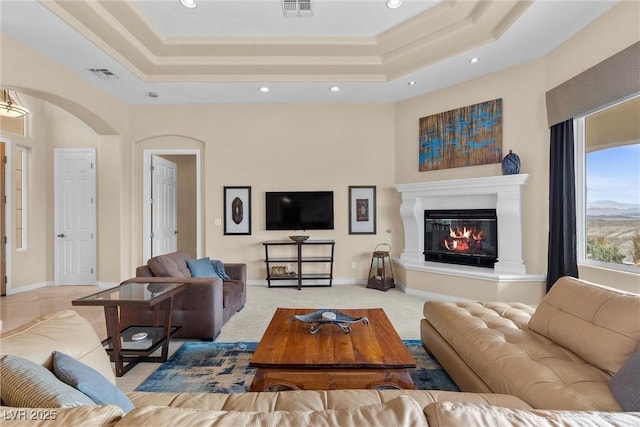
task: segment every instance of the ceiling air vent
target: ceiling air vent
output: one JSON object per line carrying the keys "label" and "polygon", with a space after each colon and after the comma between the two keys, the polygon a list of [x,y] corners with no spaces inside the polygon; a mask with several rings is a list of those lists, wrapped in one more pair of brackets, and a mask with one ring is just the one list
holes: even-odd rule
{"label": "ceiling air vent", "polygon": [[311,0],[282,0],[283,13],[285,17],[298,16],[312,16]]}
{"label": "ceiling air vent", "polygon": [[116,79],[119,77],[109,70],[105,68],[92,68],[88,70],[99,78],[104,79]]}

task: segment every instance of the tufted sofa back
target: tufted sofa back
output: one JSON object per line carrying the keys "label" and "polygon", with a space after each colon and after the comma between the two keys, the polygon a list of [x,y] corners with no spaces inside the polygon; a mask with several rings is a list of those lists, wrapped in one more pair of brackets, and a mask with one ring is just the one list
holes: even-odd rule
{"label": "tufted sofa back", "polygon": [[564,276],[557,281],[535,311],[529,322],[530,329],[537,332],[576,354],[593,365],[612,375],[616,373],[638,347],[640,342],[640,295],[629,293]]}

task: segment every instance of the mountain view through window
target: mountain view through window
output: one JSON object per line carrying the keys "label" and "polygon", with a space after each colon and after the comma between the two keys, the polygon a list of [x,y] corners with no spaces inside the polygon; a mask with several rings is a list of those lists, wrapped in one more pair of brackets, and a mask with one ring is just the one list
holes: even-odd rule
{"label": "mountain view through window", "polygon": [[[640,143],[637,136],[640,132],[640,123],[638,119],[638,97],[620,105],[588,117],[586,123],[586,141],[585,174],[586,195],[585,240],[586,245],[585,258],[589,260],[630,266],[640,272]],[[628,120],[620,120],[631,114],[636,116]]]}

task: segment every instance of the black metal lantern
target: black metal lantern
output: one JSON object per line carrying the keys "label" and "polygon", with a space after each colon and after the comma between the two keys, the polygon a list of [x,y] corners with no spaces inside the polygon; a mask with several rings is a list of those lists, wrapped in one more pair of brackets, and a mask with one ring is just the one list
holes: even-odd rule
{"label": "black metal lantern", "polygon": [[[373,253],[371,263],[367,284],[367,287],[385,291],[391,288],[395,287],[391,260],[390,255],[391,246],[386,243],[381,243],[376,246]],[[388,251],[377,250],[381,246],[388,246]]]}

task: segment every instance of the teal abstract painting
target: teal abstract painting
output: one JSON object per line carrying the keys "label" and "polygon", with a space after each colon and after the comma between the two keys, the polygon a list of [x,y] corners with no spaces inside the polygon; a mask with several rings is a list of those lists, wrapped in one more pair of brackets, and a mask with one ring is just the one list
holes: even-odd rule
{"label": "teal abstract painting", "polygon": [[500,163],[502,159],[502,99],[496,99],[424,117],[419,120],[419,171],[425,171],[496,163]]}

